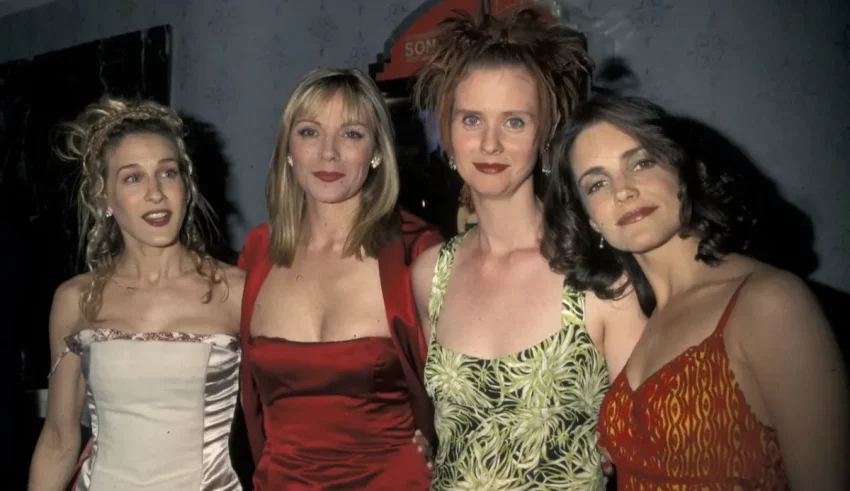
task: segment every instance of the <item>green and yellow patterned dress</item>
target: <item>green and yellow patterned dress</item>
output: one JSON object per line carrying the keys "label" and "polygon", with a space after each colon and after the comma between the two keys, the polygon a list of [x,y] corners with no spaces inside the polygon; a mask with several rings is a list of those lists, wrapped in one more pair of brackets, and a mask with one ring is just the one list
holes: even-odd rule
{"label": "green and yellow patterned dress", "polygon": [[435,423],[439,439],[432,490],[538,490],[543,489],[604,490],[604,483],[596,432],[600,406],[609,385],[609,378],[603,356],[596,348],[584,326],[584,294],[565,287],[562,299],[561,329],[548,339],[518,353],[491,360],[480,359],[443,348],[436,340],[439,316],[457,248],[466,234],[462,234],[446,243],[438,255],[429,303],[431,331],[425,375],[426,388],[436,407]]}

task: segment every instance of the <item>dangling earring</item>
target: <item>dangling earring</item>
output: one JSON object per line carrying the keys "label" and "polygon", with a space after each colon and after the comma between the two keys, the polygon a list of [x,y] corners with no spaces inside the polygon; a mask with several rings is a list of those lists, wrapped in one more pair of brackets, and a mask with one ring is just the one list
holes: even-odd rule
{"label": "dangling earring", "polygon": [[455,162],[454,157],[449,157],[448,165],[451,170],[456,171],[457,169],[456,163]]}
{"label": "dangling earring", "polygon": [[113,213],[112,210],[108,208],[105,213],[105,216],[108,218],[112,217]]}
{"label": "dangling earring", "polygon": [[377,169],[380,165],[382,161],[381,157],[379,155],[375,155],[371,161],[371,166],[373,169]]}
{"label": "dangling earring", "polygon": [[[544,175],[548,177],[552,173],[551,165],[548,158],[542,157],[542,163],[541,170]],[[548,152],[549,148],[549,143],[547,142],[544,147],[543,152],[544,153]]]}
{"label": "dangling earring", "polygon": [[603,249],[605,243],[604,238],[600,233],[600,238],[599,249]]}
{"label": "dangling earring", "polygon": [[294,167],[294,163],[292,157],[288,155],[286,159],[287,162],[290,167]]}

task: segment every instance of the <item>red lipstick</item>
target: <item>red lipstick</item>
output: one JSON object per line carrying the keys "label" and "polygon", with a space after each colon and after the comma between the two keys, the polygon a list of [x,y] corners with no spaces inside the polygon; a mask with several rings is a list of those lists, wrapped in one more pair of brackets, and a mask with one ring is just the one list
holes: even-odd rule
{"label": "red lipstick", "polygon": [[346,175],[344,173],[328,171],[318,171],[312,173],[318,179],[322,181],[327,183],[334,182],[340,179]]}
{"label": "red lipstick", "polygon": [[505,164],[485,163],[473,163],[474,167],[480,172],[487,174],[497,174],[502,172],[510,166]]}
{"label": "red lipstick", "polygon": [[650,206],[638,208],[628,212],[621,216],[617,222],[617,225],[623,226],[635,223],[642,220],[653,213],[657,208],[657,206]]}

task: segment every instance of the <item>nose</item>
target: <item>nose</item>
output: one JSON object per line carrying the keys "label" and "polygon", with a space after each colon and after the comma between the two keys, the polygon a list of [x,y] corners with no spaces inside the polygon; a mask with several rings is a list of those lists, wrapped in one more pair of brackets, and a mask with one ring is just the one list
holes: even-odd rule
{"label": "nose", "polygon": [[146,191],[145,197],[146,201],[153,203],[159,203],[164,199],[164,195],[162,191],[162,184],[160,179],[148,179],[149,184]]}
{"label": "nose", "polygon": [[338,160],[339,156],[337,145],[337,138],[333,135],[328,135],[324,137],[322,144],[321,155],[323,160],[327,161],[331,161]]}
{"label": "nose", "polygon": [[615,181],[615,198],[618,203],[624,203],[633,199],[639,196],[639,191],[632,179],[627,176],[623,176]]}
{"label": "nose", "polygon": [[500,153],[503,149],[501,142],[501,134],[499,126],[491,127],[485,129],[481,144],[481,150],[484,154],[491,155]]}

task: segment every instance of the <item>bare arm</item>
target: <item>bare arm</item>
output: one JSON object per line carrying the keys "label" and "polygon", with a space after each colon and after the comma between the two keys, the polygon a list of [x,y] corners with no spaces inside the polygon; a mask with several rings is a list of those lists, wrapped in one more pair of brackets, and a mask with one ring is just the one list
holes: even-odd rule
{"label": "bare arm", "polygon": [[646,323],[646,319],[641,310],[634,290],[629,290],[626,296],[616,300],[602,300],[591,292],[586,293],[585,322],[588,330],[595,343],[605,357],[611,382],[616,378],[625,366],[637,342],[641,336]]}
{"label": "bare arm", "polygon": [[419,319],[426,342],[429,338],[431,329],[429,315],[429,303],[434,270],[441,245],[438,244],[422,252],[416,259],[412,267],[411,277],[413,294]]}
{"label": "bare arm", "polygon": [[817,301],[801,280],[785,272],[777,272],[753,278],[744,290],[731,320],[734,324],[735,341],[742,349],[747,366],[753,374],[777,435],[792,490],[845,491],[850,485],[846,464],[850,459],[850,440],[847,379],[837,344]]}
{"label": "bare arm", "polygon": [[[80,451],[80,436],[81,415],[85,391],[85,384],[81,373],[80,360],[77,355],[69,353],[59,363],[48,384],[48,405],[46,419],[38,440],[32,459],[28,490],[33,491],[59,491],[65,489],[71,476]],[[49,331],[51,358],[55,364],[65,350],[65,337],[70,334],[80,321],[80,311],[78,305],[80,292],[78,279],[73,279],[60,286],[55,293],[49,321]]]}
{"label": "bare arm", "polygon": [[230,314],[230,325],[232,334],[239,335],[241,324],[241,309],[245,283],[246,273],[243,269],[220,263],[223,272],[226,276],[227,282],[227,294],[225,301],[227,305],[227,309]]}

